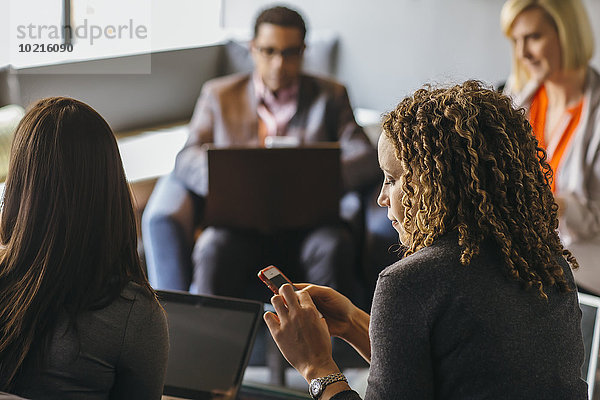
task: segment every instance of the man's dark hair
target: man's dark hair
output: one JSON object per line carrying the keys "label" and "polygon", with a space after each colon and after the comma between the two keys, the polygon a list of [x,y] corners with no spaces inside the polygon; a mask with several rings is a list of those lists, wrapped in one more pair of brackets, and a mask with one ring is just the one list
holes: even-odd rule
{"label": "man's dark hair", "polygon": [[296,11],[286,7],[280,6],[273,7],[263,10],[259,15],[256,20],[254,28],[254,37],[256,38],[260,24],[267,23],[284,27],[288,27],[297,28],[301,33],[303,41],[306,34],[306,25],[301,15]]}

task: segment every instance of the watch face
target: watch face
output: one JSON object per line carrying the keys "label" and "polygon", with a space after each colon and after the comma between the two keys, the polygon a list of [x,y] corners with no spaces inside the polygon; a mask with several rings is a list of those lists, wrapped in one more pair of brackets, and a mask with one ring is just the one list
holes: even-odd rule
{"label": "watch face", "polygon": [[314,398],[315,397],[321,394],[322,389],[322,385],[320,381],[317,380],[313,380],[311,383],[310,388],[311,394]]}

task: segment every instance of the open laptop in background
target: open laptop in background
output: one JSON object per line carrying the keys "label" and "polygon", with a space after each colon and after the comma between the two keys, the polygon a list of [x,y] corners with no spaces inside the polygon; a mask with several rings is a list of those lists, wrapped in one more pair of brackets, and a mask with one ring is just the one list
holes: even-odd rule
{"label": "open laptop in background", "polygon": [[267,231],[308,227],[339,220],[339,203],[341,192],[340,153],[339,145],[335,143],[323,143],[305,147],[283,148],[208,148],[208,191],[204,221],[207,225],[257,229]]}
{"label": "open laptop in background", "polygon": [[588,383],[588,395],[589,399],[598,399],[600,396],[596,388],[597,364],[600,347],[600,298],[598,297],[581,293],[578,293],[580,306],[582,313],[582,320],[581,324],[584,346],[584,362],[582,366],[581,376]]}
{"label": "open laptop in background", "polygon": [[254,342],[259,322],[263,312],[263,304],[255,301],[234,299],[221,297],[193,295],[181,292],[158,291],[159,299],[165,310],[168,318],[170,347],[165,382],[163,399],[236,399]]}

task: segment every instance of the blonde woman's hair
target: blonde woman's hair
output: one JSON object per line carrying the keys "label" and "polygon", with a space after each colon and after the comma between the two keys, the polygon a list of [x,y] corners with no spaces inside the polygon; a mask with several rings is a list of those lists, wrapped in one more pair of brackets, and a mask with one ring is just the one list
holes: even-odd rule
{"label": "blonde woman's hair", "polygon": [[[502,9],[500,19],[501,27],[505,35],[510,38],[512,26],[517,16],[527,9],[537,7],[543,10],[554,24],[557,30],[561,46],[562,62],[562,68],[569,70],[577,69],[587,66],[593,55],[594,49],[593,35],[588,15],[581,0],[507,0]],[[514,90],[520,90],[530,79],[529,73],[513,53],[513,68],[510,79]]]}

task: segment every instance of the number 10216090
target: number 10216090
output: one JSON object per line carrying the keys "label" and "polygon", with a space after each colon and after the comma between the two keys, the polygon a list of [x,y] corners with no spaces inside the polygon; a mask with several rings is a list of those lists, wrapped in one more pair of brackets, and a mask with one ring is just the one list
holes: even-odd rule
{"label": "number 10216090", "polygon": [[20,53],[44,53],[73,52],[73,44],[55,44],[35,43],[31,44],[27,43],[25,44],[19,44],[18,47]]}

